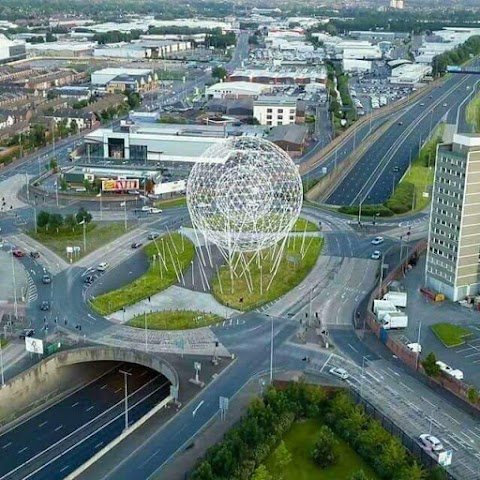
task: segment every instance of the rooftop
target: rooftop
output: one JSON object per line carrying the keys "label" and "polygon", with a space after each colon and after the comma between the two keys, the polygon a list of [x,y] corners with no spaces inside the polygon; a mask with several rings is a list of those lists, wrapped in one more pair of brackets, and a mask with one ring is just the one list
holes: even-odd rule
{"label": "rooftop", "polygon": [[275,96],[262,96],[258,97],[258,99],[254,101],[254,105],[272,105],[277,106],[281,105],[290,106],[296,106],[297,102],[296,98],[289,97],[283,96]]}

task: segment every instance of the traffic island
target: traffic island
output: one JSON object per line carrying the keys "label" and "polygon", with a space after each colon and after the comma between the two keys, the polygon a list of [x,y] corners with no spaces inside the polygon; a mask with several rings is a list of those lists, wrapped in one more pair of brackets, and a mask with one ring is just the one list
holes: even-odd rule
{"label": "traffic island", "polygon": [[460,326],[452,324],[446,323],[438,323],[431,326],[431,330],[434,332],[438,339],[442,342],[445,347],[450,348],[455,347],[461,345],[465,343],[465,339],[473,334],[473,332],[467,328]]}
{"label": "traffic island", "polygon": [[154,330],[185,330],[206,327],[219,322],[224,319],[218,315],[206,312],[183,310],[165,310],[136,316],[127,322],[127,325],[138,328],[144,328]]}
{"label": "traffic island", "polygon": [[263,250],[260,262],[252,261],[249,266],[250,272],[248,277],[244,275],[231,276],[230,267],[226,265],[221,268],[213,282],[212,292],[216,299],[223,304],[242,311],[247,311],[270,302],[279,298],[301,283],[312,269],[321,253],[324,240],[317,236],[302,236],[291,235],[282,254],[277,274],[272,279],[273,261],[274,255],[270,255],[271,249]]}

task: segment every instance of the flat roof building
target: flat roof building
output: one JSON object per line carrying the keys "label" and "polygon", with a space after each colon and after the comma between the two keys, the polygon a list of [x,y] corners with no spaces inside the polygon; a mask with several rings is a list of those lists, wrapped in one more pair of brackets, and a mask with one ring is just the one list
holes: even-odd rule
{"label": "flat roof building", "polygon": [[91,74],[91,81],[92,85],[97,86],[106,86],[109,82],[113,80],[117,77],[124,75],[134,78],[141,78],[150,77],[154,75],[153,69],[120,68],[104,68],[106,69],[97,70]]}
{"label": "flat roof building", "polygon": [[294,124],[296,120],[297,106],[297,102],[296,98],[281,96],[262,96],[253,102],[253,116],[258,120],[261,125],[274,126]]}
{"label": "flat roof building", "polygon": [[480,291],[480,210],[478,206],[480,202],[480,135],[454,134],[453,143],[440,145],[437,150],[437,155],[430,218],[425,280],[427,287],[444,294],[454,302],[468,295],[477,295]]}
{"label": "flat roof building", "polygon": [[268,85],[253,82],[239,81],[234,81],[230,82],[223,82],[212,85],[206,89],[206,96],[208,99],[237,98],[256,97],[262,94],[271,92],[272,88]]}

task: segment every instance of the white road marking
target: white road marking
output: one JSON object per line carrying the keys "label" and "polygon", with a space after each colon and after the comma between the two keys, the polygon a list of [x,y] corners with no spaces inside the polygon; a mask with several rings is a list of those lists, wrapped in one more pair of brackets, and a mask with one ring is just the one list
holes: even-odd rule
{"label": "white road marking", "polygon": [[79,403],[80,402],[75,402],[72,406],[72,408],[76,407]]}
{"label": "white road marking", "polygon": [[49,421],[45,421],[40,424],[39,425],[40,428],[47,424],[48,422]]}
{"label": "white road marking", "polygon": [[407,391],[412,392],[414,391],[408,386],[402,382],[399,382]]}
{"label": "white road marking", "polygon": [[29,447],[25,447],[17,452],[19,453],[19,454],[27,450],[28,448]]}
{"label": "white road marking", "polygon": [[69,465],[67,465],[63,467],[60,471],[61,472],[62,472],[69,468]]}
{"label": "white road marking", "polygon": [[400,374],[389,367],[386,368],[395,375],[395,376],[400,377]]}
{"label": "white road marking", "polygon": [[107,384],[105,384],[101,387],[100,388],[101,390],[105,389],[107,386]]}
{"label": "white road marking", "polygon": [[474,439],[462,431],[459,433],[462,435],[466,438],[472,443],[474,443]]}
{"label": "white road marking", "polygon": [[358,353],[358,350],[349,343],[348,345],[351,349],[357,353]]}
{"label": "white road marking", "polygon": [[428,403],[431,407],[435,408],[436,406],[427,399],[422,396],[419,397],[425,402]]}
{"label": "white road marking", "polygon": [[117,391],[116,389],[114,393],[118,393],[124,388],[122,387],[118,388]]}
{"label": "white road marking", "polygon": [[58,431],[63,428],[63,425],[58,426],[56,429],[55,427],[55,431]]}
{"label": "white road marking", "polygon": [[87,412],[93,409],[95,407],[93,405],[86,410]]}
{"label": "white road marking", "polygon": [[2,447],[2,449],[6,449],[7,448],[11,445],[12,445],[12,442],[10,442],[6,444]]}
{"label": "white road marking", "polygon": [[447,417],[458,425],[460,425],[460,422],[458,421],[447,413],[445,412],[444,411],[444,415],[447,416]]}
{"label": "white road marking", "polygon": [[102,442],[104,441],[100,442],[96,445],[95,446],[94,448],[96,449],[100,447],[102,445],[103,445],[104,442]]}

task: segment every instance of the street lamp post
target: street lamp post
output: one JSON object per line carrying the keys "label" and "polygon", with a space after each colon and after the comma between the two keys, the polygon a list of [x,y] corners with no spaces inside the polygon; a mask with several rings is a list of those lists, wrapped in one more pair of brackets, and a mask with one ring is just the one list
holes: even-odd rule
{"label": "street lamp post", "polygon": [[270,353],[270,383],[274,382],[273,381],[273,363],[274,343],[274,331],[273,316],[271,315],[266,315],[270,317],[271,317],[271,332]]}
{"label": "street lamp post", "polygon": [[1,383],[1,384],[2,389],[5,385],[4,369],[3,358],[3,347],[1,339],[0,340],[0,365]]}
{"label": "street lamp post", "polygon": [[129,421],[128,418],[128,385],[127,378],[132,375],[131,373],[123,370],[119,370],[119,374],[120,373],[124,375],[124,395],[125,413],[124,411],[125,419],[125,431],[128,430]]}
{"label": "street lamp post", "polygon": [[17,295],[16,286],[15,265],[14,267],[13,245],[11,247],[11,255],[12,273],[14,289],[14,314],[16,320],[18,316],[18,314]]}
{"label": "street lamp post", "polygon": [[365,374],[365,363],[366,359],[368,362],[368,355],[366,355],[362,357],[362,364],[361,379],[360,392],[360,396],[363,396],[363,386]]}

